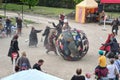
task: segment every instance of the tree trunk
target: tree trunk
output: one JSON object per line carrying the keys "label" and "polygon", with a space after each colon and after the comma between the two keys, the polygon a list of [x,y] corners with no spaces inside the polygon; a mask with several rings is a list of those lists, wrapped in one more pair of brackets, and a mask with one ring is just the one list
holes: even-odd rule
{"label": "tree trunk", "polygon": [[30,5],[29,5],[29,6],[30,11],[32,6]]}

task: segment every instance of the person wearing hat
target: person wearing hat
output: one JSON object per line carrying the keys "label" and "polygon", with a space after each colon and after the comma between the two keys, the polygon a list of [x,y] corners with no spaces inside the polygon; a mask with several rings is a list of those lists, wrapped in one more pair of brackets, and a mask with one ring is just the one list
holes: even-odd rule
{"label": "person wearing hat", "polygon": [[64,24],[62,28],[63,31],[66,31],[71,29],[71,28],[68,23],[68,20],[66,19],[64,19]]}
{"label": "person wearing hat", "polygon": [[59,15],[59,22],[63,27],[65,15],[62,13]]}
{"label": "person wearing hat", "polygon": [[114,58],[114,56],[119,54],[119,48],[120,48],[119,44],[116,39],[117,38],[112,38],[112,40],[108,43],[102,45],[106,46],[110,46],[110,50],[111,52],[109,56],[107,57],[111,58]]}
{"label": "person wearing hat", "polygon": [[[115,39],[116,34],[115,33],[112,33],[108,34],[108,36],[104,44],[106,44],[111,42],[114,37]],[[106,51],[105,52],[104,56],[105,55],[106,56],[110,50],[110,45],[106,45],[106,46],[102,44],[101,48],[100,46],[100,50]]]}
{"label": "person wearing hat", "polygon": [[95,73],[96,77],[94,77],[98,80],[108,80],[107,76],[108,72],[108,70],[106,66],[107,66],[106,57],[104,56],[104,52],[102,50],[99,50],[98,54],[99,52],[98,65],[95,69]]}
{"label": "person wearing hat", "polygon": [[99,68],[105,68],[107,63],[106,61],[106,57],[104,56],[104,52],[102,50],[98,50],[100,51],[98,52],[100,56],[99,56],[98,60],[99,64],[98,62],[99,65]]}

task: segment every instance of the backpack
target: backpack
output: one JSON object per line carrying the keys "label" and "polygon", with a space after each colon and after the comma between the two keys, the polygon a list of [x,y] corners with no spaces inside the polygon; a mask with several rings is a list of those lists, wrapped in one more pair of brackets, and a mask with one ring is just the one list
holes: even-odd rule
{"label": "backpack", "polygon": [[103,69],[97,68],[95,70],[95,75],[99,77],[97,78],[100,79],[102,77],[106,77],[108,73],[108,69],[106,68]]}

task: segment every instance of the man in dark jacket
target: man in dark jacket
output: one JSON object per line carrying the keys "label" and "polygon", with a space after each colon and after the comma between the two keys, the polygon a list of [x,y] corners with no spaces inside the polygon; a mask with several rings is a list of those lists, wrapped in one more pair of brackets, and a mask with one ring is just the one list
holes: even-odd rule
{"label": "man in dark jacket", "polygon": [[118,27],[120,22],[119,22],[118,18],[115,18],[112,23],[112,32],[116,31],[115,32],[117,36],[118,33],[118,29],[119,31]]}
{"label": "man in dark jacket", "polygon": [[36,70],[42,71],[41,66],[42,66],[44,62],[45,61],[41,59],[37,62],[39,63],[35,63],[33,66],[33,69],[38,69]]}
{"label": "man in dark jacket", "polygon": [[7,17],[6,22],[6,33],[7,37],[9,34],[11,37],[11,22],[10,18]]}
{"label": "man in dark jacket", "polygon": [[19,17],[16,18],[17,28],[17,34],[21,35],[22,31],[22,19]]}
{"label": "man in dark jacket", "polygon": [[104,44],[106,46],[110,45],[111,48],[111,52],[115,55],[111,57],[115,58],[114,57],[114,56],[118,54],[119,52],[119,47],[120,49],[119,44],[116,39],[117,38],[113,38],[111,41],[111,42]]}

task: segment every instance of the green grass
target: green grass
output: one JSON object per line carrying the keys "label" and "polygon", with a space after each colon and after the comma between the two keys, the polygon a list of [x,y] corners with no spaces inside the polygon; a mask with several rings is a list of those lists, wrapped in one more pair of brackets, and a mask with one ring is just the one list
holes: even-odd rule
{"label": "green grass", "polygon": [[[66,15],[72,12],[73,10],[73,9],[59,8],[48,7],[38,6],[32,7],[31,11],[28,7],[29,6],[24,5],[23,7],[25,8],[23,9],[24,13],[38,14],[43,15],[44,15],[52,17],[57,16],[61,13],[65,13]],[[6,7],[7,10],[9,11],[22,12],[22,5],[14,4],[7,4]],[[3,6],[5,5],[4,3]]]}
{"label": "green grass", "polygon": [[120,12],[106,12],[109,17],[110,15],[110,18],[120,17]]}
{"label": "green grass", "polygon": [[[24,23],[31,24],[36,22],[32,22],[34,21],[24,19]],[[14,24],[15,26],[16,22],[15,18],[11,17],[10,18],[12,22],[12,24]],[[0,17],[5,18],[5,16],[0,15]]]}
{"label": "green grass", "polygon": [[[67,15],[68,14],[72,12],[73,11],[75,10],[73,9],[59,8],[48,7],[38,6],[32,7],[31,11],[27,5],[24,5],[23,8],[24,6],[23,10],[25,14],[26,13],[29,14],[27,13],[32,14],[36,14],[40,15],[38,14],[47,16],[51,17],[55,17],[59,15],[61,13],[63,13]],[[13,11],[21,13],[22,11],[22,6],[23,5],[13,4],[8,4],[7,3],[6,8],[8,11]],[[120,15],[120,13],[118,12],[106,12],[108,16],[109,14],[110,18],[119,17]],[[4,6],[6,4],[3,4],[3,8]]]}

